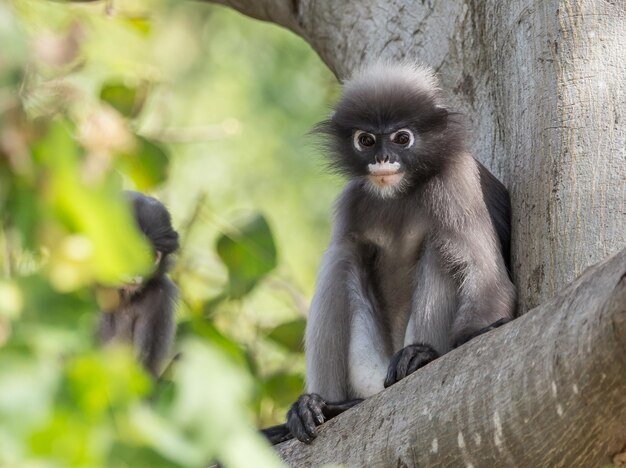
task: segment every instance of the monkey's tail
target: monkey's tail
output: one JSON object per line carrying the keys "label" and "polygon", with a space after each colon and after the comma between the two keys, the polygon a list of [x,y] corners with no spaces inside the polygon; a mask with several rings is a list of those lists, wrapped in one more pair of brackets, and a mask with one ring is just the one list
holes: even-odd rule
{"label": "monkey's tail", "polygon": [[276,445],[282,442],[295,438],[288,429],[286,424],[281,424],[262,429],[261,428],[261,433],[265,436],[272,445]]}

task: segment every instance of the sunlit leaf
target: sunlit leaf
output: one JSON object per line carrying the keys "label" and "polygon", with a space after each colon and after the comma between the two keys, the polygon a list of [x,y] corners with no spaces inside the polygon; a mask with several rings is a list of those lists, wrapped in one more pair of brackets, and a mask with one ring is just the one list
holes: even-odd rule
{"label": "sunlit leaf", "polygon": [[137,137],[138,142],[133,152],[121,155],[120,166],[121,170],[127,174],[133,181],[140,191],[148,191],[164,181],[167,175],[167,170],[169,162],[169,157],[167,149],[162,145],[158,143],[142,137]]}
{"label": "sunlit leaf", "polygon": [[[71,232],[83,234],[91,244],[90,262],[91,272],[96,280],[103,283],[119,283],[121,279],[130,275],[141,275],[150,270],[152,263],[152,254],[146,242],[140,234],[131,215],[129,206],[117,188],[111,184],[106,183],[88,184],[82,180],[79,162],[80,149],[71,136],[68,125],[61,121],[55,121],[51,125],[47,135],[38,142],[33,151],[39,161],[48,168],[50,180],[50,202],[55,212]],[[73,264],[64,261],[60,251],[57,264],[52,264],[55,285],[61,289],[73,289],[81,284],[74,284],[75,275],[69,274]]]}
{"label": "sunlit leaf", "polygon": [[293,352],[303,352],[303,340],[306,323],[305,319],[298,319],[277,326],[268,333],[267,338],[283,346]]}
{"label": "sunlit leaf", "polygon": [[133,88],[118,82],[109,82],[104,84],[100,92],[100,98],[109,104],[126,117],[134,117],[141,111],[145,98],[145,91],[141,88]]}
{"label": "sunlit leaf", "polygon": [[258,282],[276,267],[277,261],[277,253],[270,227],[262,215],[257,214],[250,220],[237,226],[235,231],[221,236],[217,243],[217,253],[228,269],[229,281],[229,295],[234,298],[240,298],[252,290]]}
{"label": "sunlit leaf", "polygon": [[264,383],[264,388],[268,395],[280,405],[287,406],[293,403],[300,395],[304,390],[304,379],[301,374],[285,373],[278,373],[267,379]]}
{"label": "sunlit leaf", "polygon": [[36,239],[37,229],[42,215],[40,201],[37,197],[37,193],[34,186],[20,178],[15,177],[10,182],[11,189],[8,199],[7,206],[11,224],[15,227],[23,243],[23,247],[29,249],[35,249],[37,245]]}
{"label": "sunlit leaf", "polygon": [[194,336],[202,338],[212,345],[217,347],[227,355],[234,360],[234,362],[240,366],[246,365],[246,357],[243,349],[239,344],[219,331],[211,322],[203,319],[197,319],[192,321],[185,321],[179,324],[177,334],[179,338]]}
{"label": "sunlit leaf", "polygon": [[149,18],[145,17],[133,17],[131,18],[125,18],[124,21],[130,26],[137,31],[143,35],[148,35],[152,30],[152,25]]}

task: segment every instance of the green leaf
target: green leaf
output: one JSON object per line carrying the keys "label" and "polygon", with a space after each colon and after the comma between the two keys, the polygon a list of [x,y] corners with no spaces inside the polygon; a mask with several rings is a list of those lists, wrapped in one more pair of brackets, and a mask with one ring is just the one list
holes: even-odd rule
{"label": "green leaf", "polygon": [[[151,270],[153,259],[148,244],[138,230],[130,212],[130,208],[117,187],[108,180],[100,182],[85,182],[81,176],[80,156],[81,150],[72,138],[70,131],[71,126],[65,121],[60,120],[52,123],[46,135],[33,148],[33,154],[49,174],[49,203],[58,220],[62,221],[71,233],[80,234],[88,239],[88,251],[84,256],[89,262],[89,273],[98,281],[105,284],[117,284],[123,277],[142,275]],[[75,286],[74,279],[57,277],[56,285],[61,288],[71,289]],[[69,244],[68,252],[74,245]]]}
{"label": "green leaf", "polygon": [[304,379],[302,375],[298,374],[282,373],[278,373],[268,378],[264,383],[264,387],[267,394],[281,406],[286,406],[292,404],[300,395],[304,389]]}
{"label": "green leaf", "polygon": [[284,347],[293,352],[303,352],[303,340],[306,322],[304,319],[298,319],[293,321],[284,323],[274,328],[268,333],[267,338]]}
{"label": "green leaf", "polygon": [[134,182],[140,191],[148,191],[164,181],[167,176],[167,170],[169,163],[169,157],[167,149],[162,145],[142,137],[138,137],[138,143],[134,151],[121,156],[120,166],[121,170],[129,176]]}
{"label": "green leaf", "polygon": [[117,82],[108,82],[103,85],[100,94],[100,98],[114,108],[123,115],[127,117],[135,117],[141,110],[145,101],[146,94],[144,89],[136,88],[132,88],[121,83]]}
{"label": "green leaf", "polygon": [[269,225],[262,215],[258,214],[248,221],[238,226],[235,232],[222,235],[217,241],[217,253],[228,269],[229,283],[227,288],[231,298],[240,298],[248,293],[270,272],[277,266],[277,255],[276,248]]}
{"label": "green leaf", "polygon": [[234,360],[237,365],[241,367],[246,367],[246,357],[244,351],[238,343],[223,334],[210,322],[201,318],[180,322],[177,328],[177,339],[179,339],[193,336],[201,338],[212,345],[218,347],[227,355]]}

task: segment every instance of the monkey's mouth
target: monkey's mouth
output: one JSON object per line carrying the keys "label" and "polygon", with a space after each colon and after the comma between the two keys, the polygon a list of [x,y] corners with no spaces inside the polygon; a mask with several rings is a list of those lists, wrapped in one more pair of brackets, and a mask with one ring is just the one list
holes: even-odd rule
{"label": "monkey's mouth", "polygon": [[403,178],[404,174],[399,163],[385,163],[368,164],[369,173],[368,178],[374,185],[381,187],[387,187],[392,186],[400,182]]}

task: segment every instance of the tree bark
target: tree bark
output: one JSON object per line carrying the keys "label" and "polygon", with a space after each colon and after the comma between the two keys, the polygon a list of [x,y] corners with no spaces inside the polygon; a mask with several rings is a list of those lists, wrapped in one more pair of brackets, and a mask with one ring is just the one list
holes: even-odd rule
{"label": "tree bark", "polygon": [[398,383],[322,426],[312,446],[289,440],[278,447],[281,455],[291,467],[319,466],[329,463],[351,466],[456,466],[593,467],[611,463],[612,457],[626,449],[626,254],[625,250],[587,271],[581,277],[550,301],[509,324],[479,337],[435,361]]}
{"label": "tree bark", "polygon": [[513,270],[519,293],[519,309],[521,313],[545,301],[589,266],[626,246],[624,183],[626,176],[626,6],[623,0],[450,0],[444,1],[424,0],[213,0],[259,19],[275,22],[305,38],[340,79],[365,62],[378,57],[421,61],[436,69],[453,108],[466,114],[475,156],[495,173],[510,189],[513,207]]}
{"label": "tree bark", "polygon": [[611,462],[611,456],[626,449],[626,250],[590,270],[553,299],[547,301],[585,269],[626,246],[626,163],[626,6],[624,0],[419,0],[213,0],[259,19],[276,22],[304,38],[341,81],[362,64],[379,57],[420,61],[436,69],[452,108],[466,114],[473,152],[510,190],[513,208],[513,275],[518,288],[520,314],[541,305],[519,319],[452,352],[324,426],[311,447],[294,441],[282,444],[279,450],[289,465],[302,466],[342,463],[352,466],[598,466]]}

